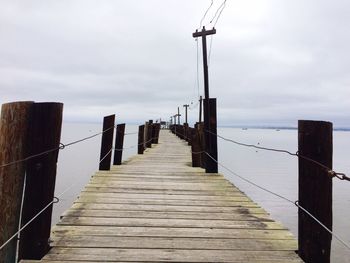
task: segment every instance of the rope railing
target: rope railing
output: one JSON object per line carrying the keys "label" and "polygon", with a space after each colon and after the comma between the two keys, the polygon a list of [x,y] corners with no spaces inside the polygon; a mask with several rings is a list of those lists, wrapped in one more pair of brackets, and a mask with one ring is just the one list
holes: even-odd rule
{"label": "rope railing", "polygon": [[327,171],[328,175],[332,177],[336,177],[337,179],[342,180],[350,181],[350,177],[343,173],[336,172],[325,165],[313,159],[308,157],[301,154],[297,151],[296,153],[293,153],[287,150],[267,147],[258,146],[253,144],[248,144],[244,143],[224,137],[218,134],[205,130],[209,133],[218,137],[219,138],[229,142],[231,142],[237,145],[258,149],[266,151],[270,151],[275,152],[289,154],[287,155],[298,157],[307,161],[314,164],[319,166]]}
{"label": "rope railing", "polygon": [[[57,196],[55,196],[51,202],[50,202],[44,207],[36,214],[25,224],[21,227],[20,227],[18,231],[12,235],[9,239],[0,246],[0,251],[4,248],[14,239],[26,228],[37,218],[44,212],[52,205],[59,202],[62,196],[75,186],[76,186],[77,182],[75,182],[64,190],[64,191]],[[108,154],[107,154],[98,162],[101,163],[112,150],[113,149],[111,149]]]}
{"label": "rope railing", "polygon": [[[6,167],[12,165],[30,160],[37,157],[51,153],[56,151],[65,149],[65,148],[82,142],[91,139],[104,133],[116,127],[115,125],[114,125],[96,134],[79,139],[66,144],[60,143],[60,146],[52,149],[47,150],[37,154],[26,157],[26,158],[11,162],[6,164],[0,165],[0,168]],[[52,205],[59,202],[61,197],[67,192],[74,187],[78,183],[74,183],[68,187],[60,194],[57,197],[55,196],[52,201],[45,206],[29,220],[29,221],[19,228],[17,232],[12,235],[9,239],[0,246],[0,251],[8,245],[11,241],[19,236],[21,232],[25,229],[36,219]],[[100,164],[113,150],[121,151],[137,147],[142,144],[150,143],[155,138],[151,138],[151,139],[140,144],[132,145],[132,146],[120,149],[115,149],[113,146],[99,161]],[[129,133],[125,133],[124,135],[130,135],[137,134],[137,132],[133,132]]]}
{"label": "rope railing", "polygon": [[[310,212],[305,208],[299,204],[299,201],[294,201],[282,195],[272,191],[244,177],[235,172],[226,166],[222,164],[215,159],[210,154],[203,150],[196,152],[191,151],[192,154],[202,154],[204,153],[221,167],[223,168],[233,175],[237,176],[242,180],[264,191],[277,197],[294,205],[299,208],[317,223],[336,239],[346,248],[350,251],[350,245],[342,238],[337,234],[336,234],[326,226],[317,218]],[[209,131],[208,132],[222,139],[236,144],[242,146],[254,148],[262,150],[270,151],[274,152],[285,153],[289,155],[299,157],[318,165],[323,168],[326,169],[329,174],[331,173],[335,175],[331,177],[336,177],[341,180],[350,180],[345,174],[341,173],[337,173],[330,169],[326,166],[312,159],[305,156],[301,155],[297,152],[298,153],[293,153],[289,151],[283,149],[279,149],[257,146],[252,144],[248,144],[229,139]],[[174,129],[174,133],[184,138],[189,139],[185,135]],[[343,176],[340,178],[339,174]]]}
{"label": "rope railing", "polygon": [[262,186],[257,184],[250,180],[240,175],[224,165],[219,162],[209,154],[208,153],[204,151],[204,153],[221,167],[228,171],[229,172],[233,175],[238,177],[242,180],[266,192],[286,201],[298,207],[299,208],[322,227],[335,238],[349,250],[350,250],[350,244],[347,243],[344,239],[340,237],[327,227],[318,219],[311,213],[306,209],[300,205],[299,205],[298,201],[293,201],[288,198],[270,190]]}
{"label": "rope railing", "polygon": [[[257,145],[240,142],[236,140],[230,139],[214,133],[210,131],[204,130],[207,132],[223,140],[233,143],[237,145],[261,150],[287,154],[291,156],[297,157],[319,166],[327,171],[327,172],[330,177],[340,179],[338,180],[350,181],[350,177],[348,176],[344,173],[337,172],[323,164],[313,159],[303,155],[298,152],[298,151],[294,153],[290,151],[284,149],[280,149],[268,147],[259,146]],[[179,135],[187,140],[190,138],[185,135],[175,130],[174,129],[175,135]]]}
{"label": "rope railing", "polygon": [[116,126],[113,126],[106,129],[103,131],[90,136],[85,137],[81,139],[76,140],[66,144],[60,143],[60,146],[55,148],[44,151],[40,153],[29,156],[25,158],[8,163],[0,165],[0,169],[1,168],[17,164],[23,162],[25,162],[34,158],[42,156],[56,151],[65,149],[65,148],[79,143],[93,138],[102,134],[106,132],[115,127]]}

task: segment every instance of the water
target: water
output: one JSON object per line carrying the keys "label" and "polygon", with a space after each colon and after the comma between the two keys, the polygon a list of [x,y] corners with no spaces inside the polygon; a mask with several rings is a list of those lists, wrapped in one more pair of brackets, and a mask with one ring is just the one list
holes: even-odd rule
{"label": "water", "polygon": [[[291,200],[298,200],[298,173],[297,158],[284,154],[252,149],[240,146],[218,139],[219,161],[238,174]],[[98,169],[101,136],[98,136],[90,140],[67,148],[60,152],[59,157],[56,190],[56,196],[71,187],[60,199],[60,203],[54,206],[53,224],[57,222],[60,214],[70,207],[83,187],[87,184],[90,178]],[[256,202],[267,210],[273,218],[281,222],[290,229],[293,234],[297,237],[297,210],[295,206],[287,202],[248,184],[220,167],[220,172],[243,191]],[[295,153],[297,149],[297,130],[283,130],[279,131],[262,129],[252,129],[244,130],[236,128],[218,128],[218,134],[238,141],[270,147],[285,149]],[[348,218],[350,218],[350,182],[340,181],[334,178],[333,185],[333,228],[335,233],[339,233],[344,240],[350,243],[350,224]],[[347,160],[348,150],[350,146],[350,132],[334,131],[334,170],[341,172],[350,172],[350,164]],[[62,142],[67,143],[100,132],[103,124],[84,124],[64,123],[62,130]],[[336,263],[349,262],[350,252],[333,238],[332,249],[332,262]],[[135,146],[137,142],[137,134],[125,136],[124,147]],[[123,161],[137,153],[137,147],[123,151]],[[136,132],[138,128],[134,125],[126,125],[126,133]]]}

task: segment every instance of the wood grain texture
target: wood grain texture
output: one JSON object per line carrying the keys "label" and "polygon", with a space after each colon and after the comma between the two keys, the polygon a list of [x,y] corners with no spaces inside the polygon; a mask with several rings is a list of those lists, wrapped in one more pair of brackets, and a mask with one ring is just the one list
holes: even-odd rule
{"label": "wood grain texture", "polygon": [[262,262],[302,262],[295,252],[297,246],[296,241],[290,232],[278,222],[273,221],[265,211],[219,174],[207,175],[202,168],[192,168],[190,162],[191,152],[187,143],[176,138],[172,133],[161,130],[159,143],[145,150],[144,154],[130,159],[119,166],[113,166],[110,171],[100,171],[95,174],[70,209],[64,213],[59,223],[53,228],[51,238],[53,247],[41,262],[71,262],[75,261],[92,262]]}
{"label": "wood grain texture", "polygon": [[[27,146],[28,138],[27,134],[29,126],[29,119],[33,102],[13,102],[13,103],[2,104],[0,126],[0,165],[3,165],[21,160],[27,157]],[[6,242],[18,229],[25,173],[25,162],[20,162],[0,168],[0,245]],[[9,244],[0,251],[0,262],[15,262],[16,250],[17,243],[14,238]]]}

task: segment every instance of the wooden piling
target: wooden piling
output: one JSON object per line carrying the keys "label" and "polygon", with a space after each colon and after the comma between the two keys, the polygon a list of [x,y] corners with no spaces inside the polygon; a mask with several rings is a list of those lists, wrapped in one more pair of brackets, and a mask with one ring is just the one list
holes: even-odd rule
{"label": "wooden piling", "polygon": [[[29,123],[30,110],[33,102],[15,102],[2,105],[0,127],[0,165],[4,165],[13,162],[26,158],[27,134]],[[4,244],[11,236],[17,232],[19,224],[19,220],[25,173],[25,162],[20,162],[0,168],[0,245]],[[0,262],[15,262],[16,256],[17,239],[15,238],[0,251]]]}
{"label": "wooden piling", "polygon": [[206,168],[206,173],[217,173],[218,171],[218,166],[217,159],[218,161],[217,146],[217,125],[216,104],[216,98],[210,98],[209,101],[209,130],[205,130],[206,137],[205,135],[206,141],[206,151],[209,155],[206,154],[206,162],[205,170]]}
{"label": "wooden piling", "polygon": [[[326,169],[299,156],[299,205],[303,207],[330,229],[332,229],[332,179]],[[300,155],[314,160],[331,169],[332,169],[332,123],[320,121],[310,121],[300,120],[298,124],[298,150]],[[312,263],[330,263],[330,258],[331,242],[332,236],[321,226],[308,215],[299,208],[299,226],[298,231],[299,255],[305,262]]]}
{"label": "wooden piling", "polygon": [[[24,194],[22,216],[22,226],[28,222],[53,200],[54,196],[56,176],[58,154],[60,143],[63,103],[33,103],[29,119],[30,124],[28,131],[28,156],[35,155],[51,149],[58,149],[49,153],[28,160],[26,166],[26,185]],[[50,206],[37,218],[21,232],[19,246],[19,259],[34,259],[39,260],[49,251],[50,247],[48,241],[50,236],[52,212],[52,206]]]}
{"label": "wooden piling", "polygon": [[187,141],[189,146],[193,145],[192,144],[192,137],[194,132],[194,128],[188,126],[187,129],[187,134],[188,132],[187,137],[188,140]]}
{"label": "wooden piling", "polygon": [[146,143],[145,141],[146,148],[150,148],[152,147],[152,143],[153,127],[153,120],[149,120],[148,123],[148,125],[146,125],[147,130]]}
{"label": "wooden piling", "polygon": [[122,156],[124,139],[125,129],[125,124],[118,124],[116,128],[116,134],[115,143],[114,156],[113,165],[121,165],[122,161]]}
{"label": "wooden piling", "polygon": [[138,154],[143,154],[144,150],[144,131],[145,125],[140,125],[138,131]]}
{"label": "wooden piling", "polygon": [[154,126],[153,130],[153,142],[154,144],[158,144],[160,131],[161,127],[161,124],[160,123],[156,123],[152,125]]}
{"label": "wooden piling", "polygon": [[191,141],[192,141],[191,147],[192,157],[192,167],[201,167],[201,151],[202,151],[200,142],[200,138],[199,133],[198,124],[196,124],[194,129],[193,130]]}
{"label": "wooden piling", "polygon": [[113,114],[114,115],[105,116],[104,118],[103,125],[103,129],[104,133],[102,135],[101,144],[100,159],[99,170],[110,170],[111,160],[111,156],[113,144],[113,139],[115,120],[115,115]]}
{"label": "wooden piling", "polygon": [[197,135],[199,139],[200,151],[201,152],[200,157],[200,167],[204,169],[205,169],[206,165],[206,158],[207,156],[205,152],[206,146],[205,136],[204,129],[204,123],[202,122],[200,123],[196,123]]}

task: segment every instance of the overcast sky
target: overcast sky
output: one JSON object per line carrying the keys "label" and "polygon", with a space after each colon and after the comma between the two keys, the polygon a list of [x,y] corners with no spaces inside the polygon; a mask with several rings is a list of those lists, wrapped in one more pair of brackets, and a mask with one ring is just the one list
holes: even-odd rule
{"label": "overcast sky", "polygon": [[[0,0],[0,103],[23,100],[64,102],[64,119],[70,121],[100,121],[104,115],[116,113],[118,121],[130,122],[141,122],[147,119],[166,118],[176,113],[177,107],[186,104],[197,104],[198,92],[196,81],[197,49],[192,34],[200,25],[200,21],[212,1],[174,0],[121,1],[115,0],[41,0]],[[217,34],[213,36],[209,70],[210,74],[210,95],[217,98],[219,125],[297,125],[297,119],[315,119],[332,121],[337,126],[350,126],[350,1],[298,0],[228,0],[216,26]],[[214,25],[209,23],[222,1],[215,0],[203,22],[209,29]],[[203,94],[202,52],[199,48],[199,70],[200,86],[199,93]],[[192,121],[198,117],[198,108],[188,111]]]}

